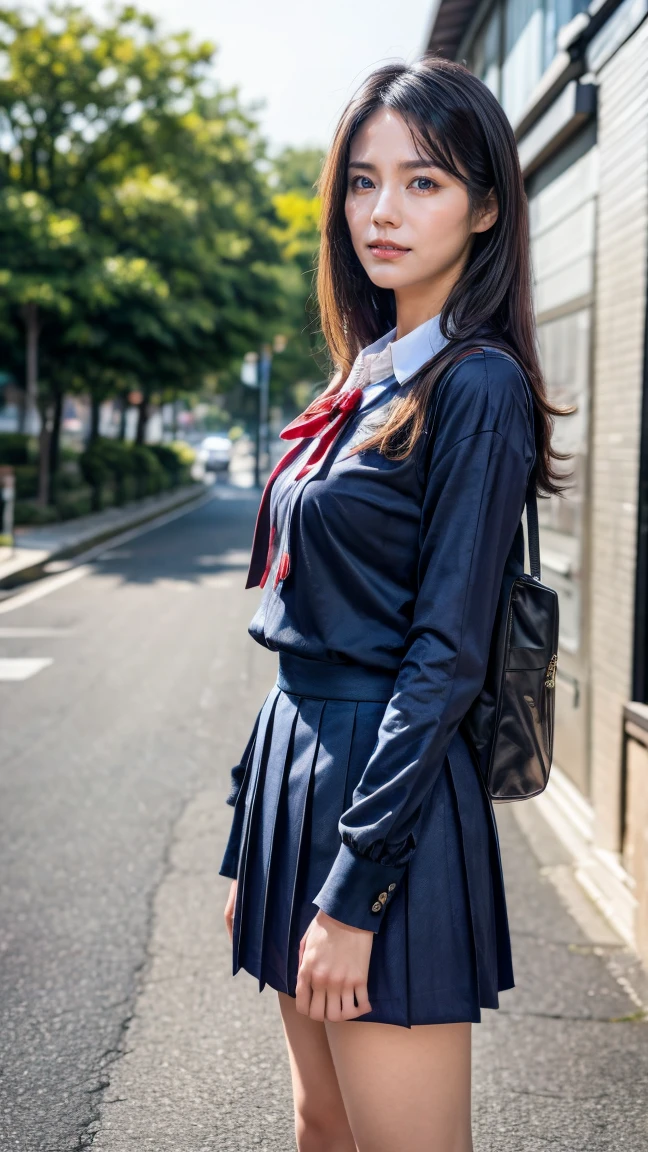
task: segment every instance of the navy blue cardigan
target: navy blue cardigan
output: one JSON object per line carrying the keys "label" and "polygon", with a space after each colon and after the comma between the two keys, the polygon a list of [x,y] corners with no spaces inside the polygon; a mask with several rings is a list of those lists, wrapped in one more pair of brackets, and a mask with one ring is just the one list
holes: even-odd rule
{"label": "navy blue cardigan", "polygon": [[[532,414],[525,384],[511,360],[493,348],[467,355],[445,373],[434,391],[426,426],[412,453],[403,460],[390,460],[376,450],[348,454],[385,415],[384,407],[401,389],[394,377],[377,400],[352,416],[320,472],[294,484],[288,472],[273,490],[274,513],[290,544],[291,573],[275,587],[272,572],[249,630],[255,640],[268,648],[318,660],[392,670],[396,678],[373,751],[349,807],[340,818],[340,852],[314,903],[337,920],[376,931],[379,926],[369,910],[374,893],[400,881],[416,845],[420,811],[442,768],[450,741],[484,683],[494,619],[505,567],[523,569],[522,511],[534,453]],[[243,769],[235,767],[230,804],[235,802]]]}

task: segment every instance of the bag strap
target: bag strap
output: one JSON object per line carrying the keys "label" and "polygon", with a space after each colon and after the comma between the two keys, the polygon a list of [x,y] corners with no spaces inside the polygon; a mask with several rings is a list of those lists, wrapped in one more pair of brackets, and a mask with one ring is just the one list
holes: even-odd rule
{"label": "bag strap", "polygon": [[[527,541],[531,575],[534,580],[541,581],[541,566],[539,532],[536,477],[536,459],[534,450],[534,457],[529,476],[525,498],[525,503],[527,526]],[[525,375],[516,359],[499,346],[482,344],[474,349],[470,349],[460,354],[458,360],[487,348],[498,352],[512,362],[517,369],[523,384],[532,428],[534,424],[533,417],[533,400],[528,382]]]}
{"label": "bag strap", "polygon": [[541,567],[539,533],[537,498],[536,489],[536,469],[534,464],[531,469],[526,495],[527,538],[531,575],[534,580],[541,581]]}

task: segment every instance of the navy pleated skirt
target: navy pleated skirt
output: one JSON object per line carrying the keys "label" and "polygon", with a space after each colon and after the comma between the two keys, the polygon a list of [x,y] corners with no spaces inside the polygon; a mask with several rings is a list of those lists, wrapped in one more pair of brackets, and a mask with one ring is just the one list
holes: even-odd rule
{"label": "navy pleated skirt", "polygon": [[[245,754],[245,774],[235,807],[230,844],[236,842],[238,887],[233,936],[233,971],[243,968],[265,984],[290,995],[295,995],[300,940],[318,908],[311,902],[325,881],[341,844],[337,826],[373,750],[394,678],[362,668],[352,677],[346,667],[282,656],[279,677],[261,708]],[[464,738],[458,733],[451,743],[444,767],[427,801],[415,851],[373,943],[368,982],[372,1011],[360,1019],[403,1026],[481,1020],[480,1008],[498,1008],[498,991],[513,987],[510,943],[498,841],[492,806]]]}

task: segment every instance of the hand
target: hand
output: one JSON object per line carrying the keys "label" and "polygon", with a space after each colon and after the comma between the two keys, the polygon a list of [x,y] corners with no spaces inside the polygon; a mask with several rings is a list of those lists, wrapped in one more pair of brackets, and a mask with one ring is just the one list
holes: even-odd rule
{"label": "hand", "polygon": [[224,919],[230,942],[233,940],[233,923],[235,906],[237,891],[237,880],[232,880],[227,900],[224,911]]}
{"label": "hand", "polygon": [[354,1019],[371,1011],[367,989],[367,979],[374,933],[344,924],[330,917],[320,910],[310,924],[301,942],[296,997],[297,1011],[315,1020],[341,1021]]}

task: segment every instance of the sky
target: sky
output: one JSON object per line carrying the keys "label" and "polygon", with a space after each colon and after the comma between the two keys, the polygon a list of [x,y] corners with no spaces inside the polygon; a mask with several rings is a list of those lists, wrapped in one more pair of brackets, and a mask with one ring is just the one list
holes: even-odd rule
{"label": "sky", "polygon": [[[343,106],[361,81],[373,68],[395,59],[413,61],[422,52],[434,0],[324,0],[197,0],[136,0],[137,6],[154,12],[169,31],[191,30],[197,37],[218,43],[217,74],[225,86],[236,84],[245,100],[265,100],[266,107],[259,117],[273,151],[285,145],[326,147]],[[84,6],[97,16],[104,7],[98,0],[87,0]]]}

